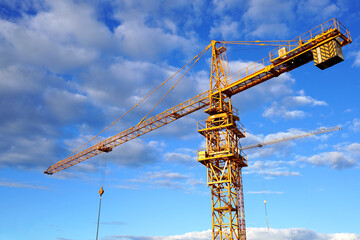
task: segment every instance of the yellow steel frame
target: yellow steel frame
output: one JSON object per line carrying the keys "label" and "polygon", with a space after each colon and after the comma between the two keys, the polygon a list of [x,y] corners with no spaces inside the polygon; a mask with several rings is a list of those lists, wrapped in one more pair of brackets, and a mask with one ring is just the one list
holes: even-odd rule
{"label": "yellow steel frame", "polygon": [[227,86],[226,57],[225,52],[226,48],[223,46],[218,47],[216,42],[212,42],[212,60],[210,86],[209,96],[210,102],[210,107],[204,111],[210,115],[206,121],[198,123],[198,132],[206,137],[206,152],[202,151],[202,156],[198,160],[207,167],[207,184],[211,187],[212,207],[212,227],[213,239],[226,240],[246,240],[246,235],[243,194],[241,168],[247,166],[247,160],[245,155],[241,153],[239,145],[240,138],[245,137],[245,130],[242,125],[238,123],[239,118],[234,115],[231,103],[231,98],[223,94],[222,89]]}

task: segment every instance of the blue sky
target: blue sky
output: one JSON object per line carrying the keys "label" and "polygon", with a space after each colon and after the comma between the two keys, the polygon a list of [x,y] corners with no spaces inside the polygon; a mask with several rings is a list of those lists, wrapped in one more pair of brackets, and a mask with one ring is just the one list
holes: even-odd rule
{"label": "blue sky", "polygon": [[[243,143],[248,144],[319,128],[341,125],[343,130],[333,133],[246,151],[250,167],[243,170],[246,219],[248,239],[316,239],[359,239],[360,157],[359,75],[360,71],[360,2],[348,0],[306,0],[302,1],[254,0],[245,1],[225,0],[132,1],[66,0],[0,0],[0,188],[2,192],[0,226],[0,239],[13,240],[86,240],[95,238],[101,174],[106,161],[100,240],[132,240],[209,239],[211,224],[211,203],[210,192],[206,185],[206,169],[196,161],[196,150],[204,146],[204,139],[196,130],[196,122],[207,117],[203,111],[198,111],[171,124],[116,148],[111,154],[96,157],[52,176],[42,174],[47,167],[65,157],[121,115],[209,44],[211,40],[274,40],[291,39],[333,17],[337,18],[351,31],[353,43],[343,48],[345,61],[322,72],[311,63],[262,84],[233,97],[233,106],[238,108],[241,121],[248,131]],[[209,81],[209,56],[207,54],[154,112],[160,112],[208,89]],[[230,46],[228,53],[231,70],[236,70],[267,56],[272,47]],[[117,133],[137,123],[170,87],[166,86],[158,94],[129,114],[103,135],[100,139]],[[271,231],[267,232],[263,202],[266,198]]]}

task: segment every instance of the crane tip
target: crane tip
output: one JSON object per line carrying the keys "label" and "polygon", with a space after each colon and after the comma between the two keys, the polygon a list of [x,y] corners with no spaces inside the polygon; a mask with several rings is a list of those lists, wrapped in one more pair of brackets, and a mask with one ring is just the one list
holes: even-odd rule
{"label": "crane tip", "polygon": [[54,174],[48,171],[44,171],[44,174],[50,175]]}

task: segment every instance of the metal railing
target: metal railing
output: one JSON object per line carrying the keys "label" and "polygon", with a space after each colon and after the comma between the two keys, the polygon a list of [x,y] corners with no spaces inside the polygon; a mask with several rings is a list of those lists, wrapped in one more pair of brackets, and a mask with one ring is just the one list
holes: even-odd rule
{"label": "metal railing", "polygon": [[[350,31],[340,22],[337,19],[333,18],[316,27],[304,33],[298,37],[288,41],[284,44],[269,52],[269,56],[262,59],[253,63],[242,69],[229,75],[228,78],[230,83],[237,81],[237,80],[245,78],[263,69],[267,66],[271,65],[277,60],[286,57],[287,53],[291,52],[297,49],[299,49],[304,45],[315,39],[319,36],[331,30],[336,29],[341,33],[340,37],[341,37],[345,45],[351,42],[351,38]],[[286,48],[284,55],[279,55],[279,49]]]}

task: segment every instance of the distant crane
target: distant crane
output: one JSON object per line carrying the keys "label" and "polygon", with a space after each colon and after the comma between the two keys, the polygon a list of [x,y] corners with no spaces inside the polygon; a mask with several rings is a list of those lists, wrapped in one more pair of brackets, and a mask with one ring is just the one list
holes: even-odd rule
{"label": "distant crane", "polygon": [[[341,130],[341,126],[334,126],[336,127],[324,128],[323,128],[316,130],[299,134],[292,135],[290,136],[277,139],[273,139],[259,143],[252,144],[243,146],[240,150],[244,150],[258,147],[262,147],[264,146],[278,143],[297,139],[327,133],[335,131]],[[265,213],[267,226],[267,230],[269,231],[269,225],[267,209],[267,202],[268,201],[264,200]]]}
{"label": "distant crane", "polygon": [[[239,140],[245,136],[245,129],[239,122],[239,118],[233,109],[231,101],[232,96],[278,76],[283,73],[291,71],[309,62],[313,61],[318,68],[325,69],[343,61],[342,47],[352,42],[350,32],[337,19],[331,19],[290,41],[269,41],[265,43],[258,41],[249,42],[231,41],[213,41],[187,64],[193,62],[186,72],[210,49],[211,53],[210,89],[190,99],[153,117],[146,119],[147,115],[136,125],[120,133],[106,139],[86,149],[76,153],[50,166],[44,173],[51,175],[104,152],[111,152],[113,148],[163,126],[191,113],[206,107],[205,111],[209,116],[206,121],[198,124],[198,132],[206,138],[206,150],[198,154],[198,161],[207,167],[208,184],[211,188],[212,206],[212,230],[213,240],[246,240],[244,201],[243,196],[242,168],[248,166],[247,158],[239,147]],[[226,52],[226,44],[250,44],[279,46],[266,57],[232,74],[229,69]]]}
{"label": "distant crane", "polygon": [[328,128],[323,128],[316,130],[312,131],[294,135],[277,139],[273,139],[259,143],[252,144],[241,147],[241,150],[244,150],[253,148],[258,147],[262,147],[266,145],[269,145],[291,140],[308,137],[310,136],[322,134],[331,132],[341,130],[341,128],[340,126],[337,126]]}

